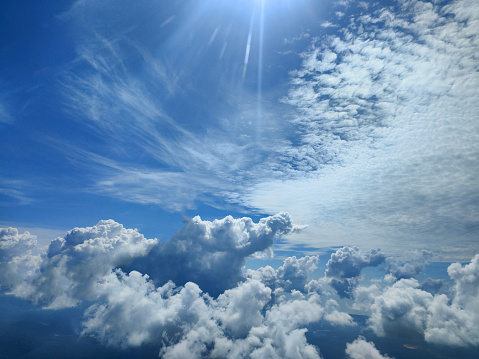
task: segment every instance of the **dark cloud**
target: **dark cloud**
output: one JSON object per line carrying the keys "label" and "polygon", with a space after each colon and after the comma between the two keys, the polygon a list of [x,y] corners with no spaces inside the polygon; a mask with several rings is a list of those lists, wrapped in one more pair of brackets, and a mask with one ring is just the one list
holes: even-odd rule
{"label": "dark cloud", "polygon": [[336,290],[339,296],[343,298],[345,297],[350,298],[352,295],[353,288],[357,285],[359,276],[363,268],[377,266],[381,264],[385,261],[386,257],[379,249],[366,251],[365,252],[361,251],[356,247],[343,247],[331,255],[331,259],[327,263],[327,268],[325,273],[325,277],[330,285]]}
{"label": "dark cloud", "polygon": [[168,241],[157,246],[145,257],[133,263],[130,267],[144,273],[148,273],[155,284],[162,285],[170,280],[179,285],[183,285],[189,281],[195,282],[208,293],[216,296],[228,289],[232,288],[243,279],[242,269],[247,258],[255,253],[267,250],[272,246],[274,237],[292,232],[293,227],[291,217],[284,213],[262,219],[258,223],[254,223],[250,218],[235,219],[229,216],[221,220],[209,221],[204,221],[199,217],[185,220],[184,227]]}
{"label": "dark cloud", "polygon": [[444,281],[440,279],[436,279],[428,278],[422,282],[420,286],[420,289],[431,293],[434,294],[438,293],[441,288],[443,287],[444,283]]}
{"label": "dark cloud", "polygon": [[433,256],[431,251],[424,250],[420,251],[414,252],[410,260],[406,262],[401,264],[395,261],[388,257],[387,263],[386,272],[391,275],[397,280],[401,279],[405,279],[414,277],[418,274],[423,271],[425,267],[428,262]]}

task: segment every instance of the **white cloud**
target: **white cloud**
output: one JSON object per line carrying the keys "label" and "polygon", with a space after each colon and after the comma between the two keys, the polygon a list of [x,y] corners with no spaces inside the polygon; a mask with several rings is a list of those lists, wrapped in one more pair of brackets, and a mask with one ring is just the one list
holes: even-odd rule
{"label": "white cloud", "polygon": [[389,335],[411,337],[423,335],[427,324],[428,307],[433,303],[433,296],[429,293],[418,289],[419,283],[414,279],[402,279],[386,289],[382,295],[376,297],[371,308],[372,314],[370,318],[370,324],[375,333],[381,336]]}
{"label": "white cloud", "polygon": [[338,326],[354,326],[355,323],[352,317],[347,313],[338,311],[339,304],[333,299],[329,299],[325,304],[325,309],[327,313],[325,314],[324,319],[333,325]]}
{"label": "white cloud", "polygon": [[25,281],[33,276],[40,261],[40,257],[32,253],[37,241],[36,236],[31,235],[27,230],[21,235],[16,228],[9,227],[7,228],[0,228],[0,289],[7,289],[13,294],[19,296],[29,295],[35,289]]}
{"label": "white cloud", "polygon": [[363,337],[360,337],[351,343],[347,343],[346,353],[350,359],[385,359],[392,358],[386,355],[382,355],[375,347],[374,343],[366,341]]}
{"label": "white cloud", "polygon": [[[323,321],[335,326],[355,326],[355,322],[326,291],[325,278],[346,279],[357,278],[364,267],[385,261],[381,251],[360,251],[356,248],[343,247],[332,255],[327,265],[325,277],[305,284],[307,279],[318,263],[318,257],[287,258],[277,270],[268,267],[247,271],[245,276],[237,275],[247,255],[272,246],[272,237],[290,232],[293,226],[288,215],[280,214],[254,223],[248,218],[234,219],[229,217],[211,222],[197,218],[186,220],[185,226],[168,242],[161,244],[153,239],[147,239],[136,230],[127,229],[112,220],[100,221],[96,226],[71,230],[64,237],[52,240],[46,254],[37,257],[31,254],[37,244],[36,238],[27,232],[20,234],[14,227],[0,230],[1,286],[14,295],[28,299],[49,309],[59,309],[78,305],[82,300],[88,307],[84,315],[82,334],[94,337],[105,345],[124,348],[157,345],[163,358],[181,358],[187,353],[192,357],[232,358],[269,356],[275,358],[319,358],[318,349],[307,341],[306,333],[309,325]],[[416,279],[402,279],[382,289],[375,285],[354,288],[354,308],[363,310],[369,305],[371,312],[369,323],[376,335],[419,336],[430,342],[452,346],[478,345],[477,307],[479,268],[479,254],[466,266],[457,263],[450,266],[448,272],[454,282],[453,296],[437,295],[421,290]],[[169,252],[174,260],[166,263],[172,271],[159,271],[150,276],[148,272],[138,272],[136,258],[148,258],[161,267]],[[348,346],[347,353],[352,358],[377,354],[370,343],[356,341]],[[212,291],[208,283],[218,278],[217,297],[212,297],[197,283],[190,281],[194,267],[200,275],[193,279],[205,279],[205,287]],[[218,259],[224,253],[232,254],[232,271],[227,271],[228,265]],[[160,275],[170,279],[160,285],[155,283]],[[171,279],[186,280],[178,286]],[[295,286],[308,292],[303,294]],[[199,262],[189,254],[194,253]]]}
{"label": "white cloud", "polygon": [[[157,243],[157,239],[146,239],[137,230],[125,229],[122,225],[110,220],[102,220],[95,227],[76,228],[68,232],[64,238],[57,238],[51,241],[47,253],[36,257],[35,270],[28,273],[23,282],[10,284],[11,290],[15,294],[33,301],[35,303],[51,308],[61,308],[75,306],[80,299],[96,299],[98,279],[109,274],[112,269],[128,264],[136,257],[145,255]],[[21,258],[19,254],[11,259],[17,261]],[[23,288],[28,285],[27,289]]]}
{"label": "white cloud", "polygon": [[[145,345],[158,346],[162,358],[181,358],[185,356],[196,358],[262,358],[266,356],[277,358],[319,358],[318,349],[307,341],[306,333],[309,325],[323,320],[337,326],[355,326],[352,316],[340,311],[337,301],[329,300],[322,304],[322,298],[316,293],[303,294],[294,287],[302,289],[318,262],[318,256],[295,257],[287,258],[279,268],[265,267],[238,277],[246,256],[272,246],[273,237],[290,232],[293,227],[288,214],[279,214],[254,223],[248,218],[235,219],[229,217],[211,222],[197,218],[185,220],[185,226],[169,242],[161,243],[154,239],[147,239],[136,230],[128,229],[111,220],[105,220],[92,227],[72,229],[63,237],[52,240],[46,252],[40,256],[30,256],[32,260],[26,261],[27,254],[37,246],[36,238],[27,232],[20,234],[15,228],[2,229],[0,247],[2,271],[1,284],[13,294],[52,310],[75,306],[82,302],[87,305],[82,325],[82,334],[94,337],[104,345],[122,348],[139,347]],[[159,267],[168,257],[169,252],[174,260],[167,263],[172,271],[150,274],[128,269],[137,267],[135,258],[151,258]],[[216,297],[212,297],[191,280],[176,286],[171,279],[186,279],[191,277],[194,268],[205,280],[205,285],[218,279],[222,286]],[[154,283],[159,273],[170,279],[160,286]],[[224,253],[233,254],[228,263],[216,260]],[[19,278],[11,275],[13,270],[18,270]],[[186,260],[177,261],[177,255]],[[165,255],[159,259],[159,252]],[[231,258],[236,258],[237,266]]]}
{"label": "white cloud", "polygon": [[451,298],[444,294],[435,295],[420,289],[419,284],[415,279],[403,279],[386,288],[383,293],[375,298],[371,307],[372,313],[370,320],[370,324],[375,333],[379,335],[419,336],[430,342],[443,345],[467,347],[479,345],[478,305],[479,285],[479,255],[475,255],[471,262],[463,266],[457,262],[449,266],[448,273],[455,283],[454,291]]}
{"label": "white cloud", "polygon": [[428,327],[425,333],[426,340],[430,342],[458,346],[479,345],[479,259],[479,255],[475,255],[471,262],[463,266],[459,263],[455,263],[448,267],[448,275],[455,281],[454,296],[451,304],[449,299],[444,295],[435,296],[434,301],[430,308],[431,314],[428,320]]}

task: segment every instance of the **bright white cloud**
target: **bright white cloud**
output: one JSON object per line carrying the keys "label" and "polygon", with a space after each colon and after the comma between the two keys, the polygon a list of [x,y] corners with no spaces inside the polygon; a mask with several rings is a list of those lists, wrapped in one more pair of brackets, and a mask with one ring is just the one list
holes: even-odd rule
{"label": "bright white cloud", "polygon": [[353,342],[347,344],[346,353],[350,359],[385,359],[392,358],[386,355],[382,355],[375,347],[374,343],[366,341],[363,337],[360,337]]}
{"label": "bright white cloud", "polygon": [[[248,218],[235,219],[229,217],[211,222],[202,220],[198,217],[186,220],[183,228],[168,242],[160,243],[155,239],[147,239],[136,230],[128,229],[111,220],[105,220],[92,227],[72,229],[63,237],[52,240],[46,252],[40,256],[28,255],[37,244],[36,239],[27,232],[21,234],[14,228],[1,229],[0,249],[2,270],[1,285],[15,295],[29,300],[49,309],[59,309],[75,306],[82,302],[88,305],[82,325],[82,334],[94,337],[104,345],[123,348],[157,345],[163,358],[181,358],[185,356],[197,358],[264,358],[320,358],[317,347],[307,342],[306,334],[309,325],[323,320],[337,326],[351,326],[355,324],[351,316],[339,310],[339,304],[332,299],[322,304],[322,298],[316,293],[303,294],[294,288],[302,289],[318,262],[318,256],[295,257],[287,258],[277,270],[266,267],[240,275],[245,258],[253,253],[270,248],[275,237],[289,232],[294,228],[288,214],[279,214],[254,223]],[[135,258],[149,258],[159,265],[168,259],[168,252],[174,260],[180,255],[182,260],[167,262],[171,270],[150,276],[137,270],[125,271],[137,264]],[[191,280],[176,286],[171,279],[186,279],[192,277],[193,269],[202,275],[194,279],[206,278],[205,285],[217,278],[222,285],[217,297],[212,297]],[[159,287],[153,279],[160,274],[164,276],[171,274],[171,278]],[[217,260],[227,252],[228,263]],[[218,272],[225,272],[224,278]],[[199,257],[200,262],[192,260]]]}
{"label": "bright white cloud", "polygon": [[[109,274],[112,269],[128,264],[136,257],[145,255],[157,243],[157,239],[147,239],[136,230],[126,229],[121,225],[111,220],[102,220],[95,227],[76,228],[68,232],[64,238],[57,238],[51,241],[47,253],[36,257],[35,270],[29,272],[21,283],[9,284],[13,293],[31,300],[35,303],[51,308],[62,308],[76,305],[79,300],[86,299],[92,299],[96,298],[98,280]],[[18,253],[11,261],[17,262],[22,258]],[[23,288],[28,284],[28,289]]]}
{"label": "bright white cloud", "polygon": [[0,228],[0,289],[7,289],[13,294],[19,296],[29,295],[35,289],[26,282],[26,279],[33,276],[40,260],[39,256],[33,254],[32,251],[37,243],[36,236],[31,235],[27,230],[21,235],[16,228],[8,227],[10,228]]}
{"label": "bright white cloud", "polygon": [[370,320],[371,328],[379,335],[397,335],[406,337],[416,335],[423,336],[426,341],[438,344],[463,347],[479,345],[478,304],[479,287],[478,283],[479,273],[479,255],[475,255],[471,262],[463,266],[457,262],[448,267],[448,273],[455,283],[453,294],[451,298],[444,294],[434,295],[419,288],[419,283],[414,279],[403,279],[386,288],[382,294],[375,297],[371,307],[372,313]]}
{"label": "bright white cloud", "polygon": [[[50,309],[59,309],[78,305],[82,301],[87,304],[81,331],[108,346],[127,348],[149,345],[158,346],[162,358],[180,358],[189,353],[189,357],[233,358],[254,357],[293,358],[319,358],[318,348],[307,341],[306,333],[310,325],[323,321],[333,326],[351,327],[356,325],[352,317],[340,309],[347,301],[342,300],[341,307],[327,287],[327,279],[358,279],[362,268],[384,262],[384,255],[379,251],[361,251],[356,248],[343,247],[332,255],[323,278],[306,282],[318,263],[318,257],[287,258],[279,268],[265,267],[238,275],[246,255],[272,247],[272,237],[291,232],[293,227],[289,215],[279,214],[254,223],[248,218],[234,219],[229,217],[211,222],[197,218],[186,220],[184,228],[167,243],[159,243],[154,239],[147,239],[136,230],[128,229],[111,220],[101,221],[95,226],[70,230],[65,237],[52,240],[46,253],[40,256],[32,255],[37,239],[27,232],[21,234],[14,228],[0,229],[1,281],[2,289]],[[434,295],[423,290],[416,279],[402,279],[381,289],[377,283],[368,287],[351,287],[354,302],[349,302],[353,308],[370,312],[369,325],[377,335],[424,337],[425,341],[448,346],[476,346],[479,331],[477,313],[479,254],[464,266],[458,263],[450,265],[448,272],[455,284],[452,298],[444,294]],[[166,263],[174,270],[160,275],[172,274],[170,280],[158,285],[158,273],[138,272],[136,259],[150,257],[159,265],[168,258],[168,250],[174,259],[178,256],[185,259]],[[347,346],[347,354],[352,358],[381,358],[371,343],[359,339]],[[218,272],[226,272],[218,277],[221,284],[214,298],[191,279],[193,268],[197,270],[209,290],[208,281],[214,281]],[[216,259],[229,252],[234,271],[226,271],[227,264]],[[192,250],[202,261],[192,261],[188,250]],[[182,279],[187,281],[178,286],[171,279]],[[238,267],[231,258],[237,258]]]}

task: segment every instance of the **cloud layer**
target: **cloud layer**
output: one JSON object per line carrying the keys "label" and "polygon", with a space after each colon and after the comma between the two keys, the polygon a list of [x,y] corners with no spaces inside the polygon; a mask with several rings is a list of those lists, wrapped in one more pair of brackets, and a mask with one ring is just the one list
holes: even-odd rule
{"label": "cloud layer", "polygon": [[303,62],[301,68],[292,73],[292,87],[284,101],[298,109],[294,121],[300,130],[292,145],[283,149],[282,178],[257,183],[243,202],[266,211],[285,210],[311,227],[302,234],[301,241],[309,237],[308,245],[334,246],[337,242],[369,248],[377,247],[399,253],[406,247],[420,251],[435,243],[445,257],[467,260],[470,252],[477,252],[478,184],[475,174],[479,169],[479,136],[477,99],[479,86],[477,48],[479,44],[478,9],[475,1],[429,2],[404,0],[390,6],[345,2],[339,4],[340,16],[335,21],[336,27],[328,27],[323,36],[314,37],[309,50],[302,52]]}
{"label": "cloud layer", "polygon": [[[148,345],[157,347],[162,358],[245,358],[320,358],[321,342],[309,343],[307,333],[310,326],[325,322],[335,328],[355,327],[357,323],[343,308],[359,309],[369,314],[368,325],[377,336],[421,338],[430,343],[458,347],[478,347],[479,254],[466,265],[455,263],[449,266],[448,273],[453,284],[451,294],[435,294],[424,290],[417,279],[397,279],[391,284],[390,274],[368,287],[361,286],[361,269],[382,264],[387,273],[391,260],[380,250],[363,251],[353,247],[344,247],[331,254],[323,278],[314,278],[313,273],[318,264],[318,256],[288,257],[277,270],[269,266],[243,272],[242,268],[248,256],[271,249],[274,238],[290,232],[294,227],[288,214],[277,214],[254,223],[250,218],[236,219],[229,217],[211,222],[198,218],[187,219],[183,228],[167,242],[161,243],[111,220],[104,220],[92,227],[72,229],[62,238],[53,239],[45,253],[33,255],[36,238],[27,232],[21,234],[14,228],[0,229],[1,285],[3,291],[28,300],[44,308],[58,310],[81,305],[86,308],[81,326],[82,335],[92,336],[106,346],[125,349]],[[350,358],[384,358],[370,341],[359,338],[345,347],[346,353]],[[400,268],[407,268],[407,264],[395,264]],[[142,267],[140,259],[145,259],[147,264]],[[169,253],[175,260],[167,260]],[[431,255],[422,253],[420,258]]]}

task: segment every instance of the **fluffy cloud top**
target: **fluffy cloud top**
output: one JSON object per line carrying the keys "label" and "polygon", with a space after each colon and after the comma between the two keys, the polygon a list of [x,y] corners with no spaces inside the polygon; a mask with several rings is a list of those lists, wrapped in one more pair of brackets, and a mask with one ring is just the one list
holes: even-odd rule
{"label": "fluffy cloud top", "polygon": [[284,213],[262,219],[256,224],[249,218],[234,219],[231,215],[220,220],[204,221],[199,217],[186,220],[183,228],[168,241],[157,246],[145,257],[133,263],[132,268],[149,274],[154,282],[161,285],[171,280],[178,285],[183,285],[189,281],[195,282],[204,290],[213,295],[217,295],[234,286],[243,278],[242,269],[245,263],[246,258],[257,252],[268,250],[272,246],[274,237],[292,232],[293,227],[291,217]]}
{"label": "fluffy cloud top", "polygon": [[285,259],[283,265],[276,270],[270,266],[262,267],[256,270],[249,270],[246,272],[246,276],[260,281],[272,289],[291,290],[298,290],[303,291],[305,287],[307,278],[316,268],[319,260],[319,256],[306,256],[298,259],[294,256]]}
{"label": "fluffy cloud top", "polygon": [[463,266],[457,262],[448,267],[448,273],[455,283],[452,299],[444,294],[434,296],[430,293],[419,288],[419,283],[414,279],[403,279],[386,288],[382,294],[375,297],[372,307],[372,314],[370,318],[371,328],[379,335],[395,335],[406,336],[417,335],[424,336],[425,340],[429,342],[454,346],[479,346],[479,280],[479,255],[476,255],[469,264]]}
{"label": "fluffy cloud top", "polygon": [[[64,238],[54,239],[50,244],[46,253],[40,257],[36,257],[36,269],[32,272],[23,272],[24,283],[10,284],[12,291],[23,297],[50,308],[60,308],[74,306],[80,299],[95,299],[97,292],[97,283],[100,278],[110,273],[113,269],[131,262],[133,258],[144,255],[157,243],[157,239],[147,239],[136,230],[126,229],[121,225],[111,220],[102,220],[96,226],[84,228],[76,228],[68,232]],[[18,262],[20,257],[15,257],[13,261]],[[27,244],[32,245],[31,240]]]}
{"label": "fluffy cloud top", "polygon": [[346,353],[350,359],[388,359],[392,358],[386,355],[384,357],[375,347],[374,343],[366,341],[363,337],[360,337],[353,342],[347,344]]}

